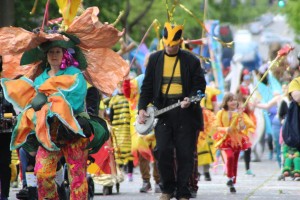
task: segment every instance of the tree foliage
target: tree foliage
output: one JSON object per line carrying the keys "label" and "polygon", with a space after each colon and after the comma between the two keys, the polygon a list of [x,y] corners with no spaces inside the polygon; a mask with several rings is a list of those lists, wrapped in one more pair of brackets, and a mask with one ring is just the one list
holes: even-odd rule
{"label": "tree foliage", "polygon": [[[140,41],[148,28],[150,26],[154,19],[157,19],[162,27],[165,21],[167,21],[166,0],[84,0],[83,3],[84,7],[96,6],[100,8],[99,18],[103,22],[113,23],[117,18],[121,11],[124,11],[124,15],[116,26],[120,31],[125,27],[127,32],[135,41]],[[205,10],[207,14],[206,19],[218,19],[221,23],[225,22],[233,24],[243,24],[252,20],[267,10],[268,0],[256,0],[253,6],[253,0],[244,0],[244,5],[241,0],[208,0],[208,5]],[[176,7],[174,13],[174,23],[185,24],[184,38],[201,38],[202,28],[197,20],[203,20],[204,6],[204,0],[176,0],[183,5],[195,15],[192,16],[179,6]],[[39,0],[35,15],[29,15],[34,3],[34,0],[27,1],[19,0],[15,0],[15,25],[30,30],[42,24],[45,5],[47,0]],[[50,6],[49,17],[52,19],[60,16],[55,0],[50,0]],[[153,28],[150,33],[146,42],[150,42],[156,35]],[[168,7],[171,8],[173,4],[174,0],[168,0]],[[231,4],[235,1],[235,5]]]}
{"label": "tree foliage", "polygon": [[299,21],[300,17],[300,5],[298,0],[289,0],[286,4],[286,5],[281,11],[285,14],[286,14],[289,25],[293,28],[294,32],[298,35],[300,34],[300,25]]}

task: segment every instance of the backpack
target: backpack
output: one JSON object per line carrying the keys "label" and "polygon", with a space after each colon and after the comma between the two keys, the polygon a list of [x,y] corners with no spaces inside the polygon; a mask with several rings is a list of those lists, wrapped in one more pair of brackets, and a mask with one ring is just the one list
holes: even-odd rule
{"label": "backpack", "polygon": [[285,144],[291,147],[298,148],[296,149],[300,150],[300,108],[297,102],[291,100],[285,120],[282,130],[282,134]]}

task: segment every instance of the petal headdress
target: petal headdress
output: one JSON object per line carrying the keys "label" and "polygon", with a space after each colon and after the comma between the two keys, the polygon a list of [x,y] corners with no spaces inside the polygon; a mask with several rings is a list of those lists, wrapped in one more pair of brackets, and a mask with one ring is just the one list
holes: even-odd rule
{"label": "petal headdress", "polygon": [[[119,40],[124,33],[124,31],[120,32],[116,28],[109,24],[104,24],[100,22],[98,18],[99,10],[97,7],[89,7],[82,14],[73,20],[63,34],[59,33],[47,33],[42,30],[36,32],[32,32],[16,27],[6,27],[0,28],[0,53],[3,57],[3,72],[2,76],[10,78],[15,78],[13,76],[31,73],[28,77],[34,77],[35,70],[32,70],[32,66],[36,66],[37,62],[42,61],[42,54],[36,50],[40,45],[48,41],[61,41],[61,43],[70,43],[70,40],[74,42],[74,38],[78,38],[80,42],[78,43],[74,43],[75,52],[79,54],[75,58],[80,62],[85,60],[87,65],[80,63],[79,67],[83,72],[85,77],[89,83],[93,85],[103,93],[110,96],[115,89],[118,82],[122,80],[129,72],[129,67],[127,62],[120,56],[111,49]],[[17,63],[24,64],[26,71]],[[20,63],[20,54],[24,54],[25,53]],[[31,60],[28,58],[35,58]]]}

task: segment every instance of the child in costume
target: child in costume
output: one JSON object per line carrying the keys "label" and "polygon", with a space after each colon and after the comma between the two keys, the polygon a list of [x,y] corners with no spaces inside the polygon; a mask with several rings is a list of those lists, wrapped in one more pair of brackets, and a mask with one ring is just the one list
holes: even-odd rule
{"label": "child in costume", "polygon": [[291,176],[295,177],[295,180],[300,180],[300,152],[297,148],[289,147],[288,145],[284,144],[283,143],[283,148],[282,146],[283,152],[284,164],[282,172],[285,177],[293,175]]}
{"label": "child in costume", "polygon": [[230,189],[230,192],[235,193],[236,191],[234,184],[236,183],[237,175],[238,160],[241,149],[242,150],[248,149],[251,145],[251,144],[247,135],[250,132],[254,132],[254,125],[250,119],[247,114],[237,109],[239,108],[237,98],[233,93],[229,93],[224,96],[221,108],[223,108],[217,114],[216,119],[217,123],[216,131],[213,137],[216,141],[216,145],[226,156],[225,162],[227,170],[227,176],[228,178],[227,185]]}
{"label": "child in costume", "polygon": [[108,107],[110,108],[110,120],[113,130],[115,136],[113,139],[114,146],[119,150],[115,152],[115,158],[116,162],[120,167],[127,166],[128,177],[129,181],[133,181],[133,157],[131,153],[131,147],[130,124],[130,117],[129,104],[128,100],[124,97],[122,82],[120,82],[117,87],[118,93],[110,99]]}
{"label": "child in costume", "polygon": [[205,92],[205,96],[201,101],[201,106],[203,110],[203,117],[205,122],[204,131],[200,132],[200,136],[198,139],[197,152],[198,150],[198,165],[203,167],[204,180],[207,181],[211,181],[210,171],[209,173],[210,164],[214,162],[216,160],[215,158],[216,150],[214,146],[213,145],[214,142],[211,137],[211,132],[212,126],[215,120],[215,115],[218,110],[217,101],[217,95],[221,93],[222,92],[213,86],[207,86]]}
{"label": "child in costume", "polygon": [[135,160],[135,165],[139,164],[142,177],[143,181],[142,187],[140,189],[140,193],[145,193],[151,190],[152,188],[150,181],[151,176],[150,175],[150,162],[154,162],[153,165],[153,176],[155,183],[155,192],[160,193],[161,191],[159,185],[160,179],[155,161],[154,160],[152,151],[156,144],[155,137],[153,133],[151,133],[146,136],[142,136],[137,133],[134,127],[134,123],[136,119],[137,111],[137,107],[140,91],[141,93],[141,86],[144,79],[144,74],[142,74],[133,79],[125,79],[123,83],[124,96],[128,99],[130,106],[130,113],[131,119],[130,126],[130,130],[132,141],[132,152],[134,156]]}
{"label": "child in costume", "polygon": [[214,144],[214,140],[212,140],[212,133],[213,129],[216,119],[216,117],[214,113],[208,109],[202,107],[203,111],[203,117],[205,126],[204,127],[204,131],[201,131],[198,138],[197,148],[198,154],[198,166],[199,166],[203,167],[204,177],[205,177],[204,181],[211,181],[211,177],[209,172],[210,164],[214,162],[215,161],[216,149],[213,144]]}

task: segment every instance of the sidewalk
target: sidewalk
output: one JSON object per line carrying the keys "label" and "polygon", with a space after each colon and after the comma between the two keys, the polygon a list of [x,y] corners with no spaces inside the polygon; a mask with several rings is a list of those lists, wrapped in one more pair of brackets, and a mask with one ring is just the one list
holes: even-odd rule
{"label": "sidewalk", "polygon": [[[300,181],[293,181],[289,178],[284,181],[278,181],[277,179],[280,171],[275,160],[271,161],[264,159],[260,162],[251,162],[251,168],[255,175],[254,177],[245,175],[245,167],[243,159],[239,163],[238,174],[236,187],[237,193],[232,195],[226,185],[227,178],[223,175],[222,166],[219,166],[217,174],[211,173],[212,181],[210,182],[203,181],[202,177],[198,184],[199,188],[196,200],[241,200],[245,199],[269,200],[281,199],[296,200],[300,199]],[[139,189],[142,183],[140,176],[139,169],[135,167],[134,172],[134,181],[129,183],[127,179],[120,184],[120,193],[116,195],[116,190],[114,186],[113,190],[113,194],[108,196],[102,196],[102,186],[96,184],[96,193],[95,200],[153,200],[158,199],[159,195],[151,192],[145,194],[139,193]],[[10,200],[14,200],[18,189],[11,189]],[[154,186],[152,179],[152,186]]]}

